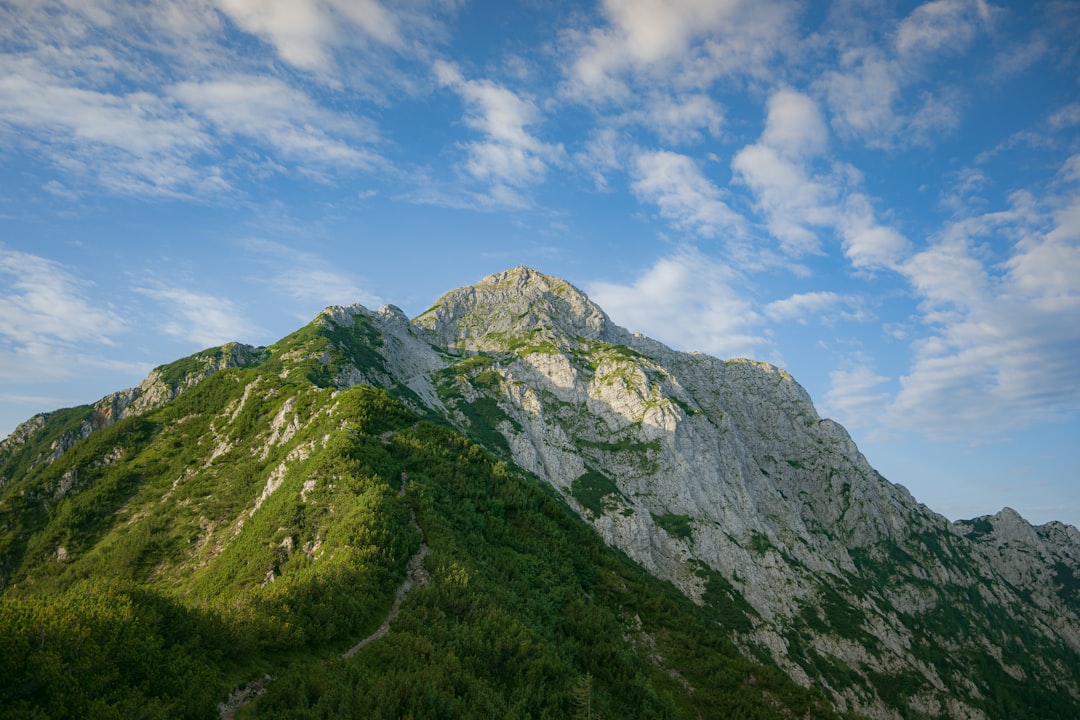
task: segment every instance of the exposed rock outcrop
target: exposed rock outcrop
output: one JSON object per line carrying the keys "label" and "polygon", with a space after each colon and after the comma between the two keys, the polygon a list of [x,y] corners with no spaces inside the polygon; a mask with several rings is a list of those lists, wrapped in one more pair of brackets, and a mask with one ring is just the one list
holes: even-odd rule
{"label": "exposed rock outcrop", "polygon": [[[788,373],[769,364],[679,352],[618,327],[578,289],[525,268],[516,268],[447,294],[415,321],[439,344],[471,357],[436,379],[444,404],[465,428],[499,441],[516,463],[550,482],[610,543],[699,602],[728,603],[737,617],[735,638],[746,647],[764,648],[796,679],[828,688],[839,706],[877,717],[901,717],[894,701],[883,696],[880,677],[907,675],[922,687],[907,700],[907,710],[954,717],[981,717],[973,702],[983,692],[973,684],[968,698],[955,692],[963,672],[932,660],[936,644],[989,654],[1005,674],[1017,678],[1014,639],[987,618],[1002,613],[1050,645],[1080,651],[1076,578],[1080,576],[1080,543],[1076,529],[1058,524],[1035,529],[1010,510],[971,525],[952,524],[876,473],[840,425],[818,415],[807,393]],[[960,598],[969,598],[970,626],[984,635],[959,646],[943,623]],[[1080,697],[1075,675],[1065,681],[1065,691]],[[861,680],[855,687],[838,681],[840,675]]]}

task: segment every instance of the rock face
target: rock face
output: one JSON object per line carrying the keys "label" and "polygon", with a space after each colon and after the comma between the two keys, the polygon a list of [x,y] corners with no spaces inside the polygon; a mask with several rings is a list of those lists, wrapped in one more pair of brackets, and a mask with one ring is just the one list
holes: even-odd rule
{"label": "rock face", "polygon": [[[546,481],[608,542],[654,574],[671,582],[718,620],[717,628],[751,656],[772,660],[799,682],[821,688],[839,708],[878,718],[937,717],[1010,717],[1009,708],[1055,700],[1050,717],[1080,717],[1080,532],[1058,522],[1034,528],[1008,508],[995,516],[951,523],[873,470],[841,425],[819,416],[806,392],[787,372],[765,363],[680,352],[616,326],[599,307],[567,282],[517,267],[445,295],[413,322],[393,305],[374,311],[358,306],[327,308],[311,325],[268,349],[230,345],[157,369],[139,387],[107,397],[63,427],[37,415],[0,445],[0,483],[6,457],[28,442],[42,447],[40,461],[97,428],[158,406],[220,368],[278,362],[283,379],[299,373],[325,388],[377,385],[423,413],[448,420],[492,451]],[[270,445],[297,432],[296,408],[286,401],[266,429]],[[223,434],[214,454],[232,448]]]}
{"label": "rock face", "polygon": [[[839,706],[875,717],[936,716],[983,717],[986,688],[968,678],[969,662],[942,657],[941,648],[993,658],[994,672],[1019,683],[1051,683],[1073,698],[1080,697],[1077,671],[1058,676],[1051,662],[1025,667],[1016,639],[993,618],[1024,626],[1029,640],[1075,669],[1080,660],[1077,584],[1080,544],[1076,528],[1055,524],[1034,529],[1009,509],[993,518],[953,524],[916,502],[903,487],[888,482],[870,466],[840,424],[819,416],[806,392],[788,373],[764,363],[677,352],[618,327],[578,289],[525,268],[516,268],[447,294],[415,321],[436,344],[466,355],[436,380],[444,402],[458,422],[561,491],[569,503],[613,545],[699,602],[727,606],[738,642],[748,649],[763,648],[796,679],[826,688]],[[911,685],[907,697],[897,698],[889,684],[902,678]]]}

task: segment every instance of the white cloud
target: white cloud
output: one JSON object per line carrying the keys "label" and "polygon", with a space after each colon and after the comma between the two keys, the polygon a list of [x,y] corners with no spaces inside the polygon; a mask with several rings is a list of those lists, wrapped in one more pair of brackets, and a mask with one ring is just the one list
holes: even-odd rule
{"label": "white cloud", "polygon": [[462,144],[468,156],[463,169],[475,180],[490,186],[488,198],[497,204],[516,205],[526,204],[519,190],[543,180],[550,165],[563,162],[565,152],[561,145],[545,143],[530,132],[530,128],[540,122],[540,113],[535,104],[502,86],[488,80],[466,80],[455,65],[439,60],[434,68],[438,82],[460,94],[466,108],[464,119],[466,125],[484,136],[484,140]]}
{"label": "white cloud", "polygon": [[910,243],[901,233],[893,228],[879,224],[869,200],[863,193],[851,192],[846,195],[840,207],[837,222],[837,229],[841,237],[844,253],[854,268],[862,270],[872,270],[878,268],[894,268],[910,251]]}
{"label": "white cloud", "polygon": [[338,33],[338,26],[330,13],[326,12],[313,0],[218,0],[219,7],[244,31],[262,37],[271,43],[284,61],[306,70],[326,70],[330,63],[327,47]]}
{"label": "white cloud", "polygon": [[378,156],[369,149],[356,146],[361,143],[373,143],[376,139],[376,131],[370,122],[336,114],[319,107],[308,95],[276,78],[253,76],[234,76],[213,81],[180,83],[170,88],[169,93],[194,112],[204,117],[220,130],[231,136],[243,136],[269,146],[285,157],[296,162],[366,168],[378,163]]}
{"label": "white cloud", "polygon": [[204,348],[236,341],[242,341],[265,332],[246,319],[231,300],[185,289],[165,286],[134,288],[137,292],[158,301],[167,308],[167,314],[163,317],[160,328],[163,333],[176,339]]}
{"label": "white cloud", "polygon": [[853,320],[867,320],[866,310],[860,307],[860,299],[829,291],[819,291],[808,293],[798,293],[782,299],[771,302],[764,306],[763,311],[768,318],[775,322],[793,321],[805,325],[811,316],[828,324],[840,319]]}
{"label": "white cloud", "polygon": [[69,377],[76,367],[99,364],[103,361],[88,355],[87,348],[94,345],[113,345],[116,335],[128,330],[128,322],[112,309],[94,302],[86,295],[93,285],[75,276],[65,265],[33,254],[12,250],[0,245],[0,332],[0,380],[22,383]]}
{"label": "white cloud", "polygon": [[898,25],[895,36],[895,46],[902,55],[938,53],[943,50],[954,52],[966,45],[974,38],[979,25],[990,21],[990,10],[984,0],[937,0],[920,5]]}
{"label": "white cloud", "polygon": [[776,92],[769,98],[766,125],[761,137],[761,142],[790,157],[813,157],[826,152],[828,141],[828,131],[816,103],[805,94],[785,89]]}
{"label": "white cloud", "polygon": [[[915,361],[901,381],[902,387],[886,418],[894,426],[943,434],[979,433],[990,434],[1080,412],[1080,322],[1080,285],[1080,194],[1041,203],[1026,193],[1014,194],[1009,210],[957,221],[938,236],[930,247],[912,256],[901,268],[921,300],[920,313],[928,333],[915,346]],[[1003,263],[987,259],[982,243],[1006,246],[1007,256]]]}
{"label": "white cloud", "polygon": [[866,139],[872,145],[889,145],[903,125],[903,120],[894,107],[900,95],[902,74],[900,66],[883,56],[879,50],[868,48],[845,52],[840,60],[840,70],[824,73],[823,82],[830,109],[833,113],[833,126],[842,133]]}
{"label": "white cloud", "polygon": [[718,138],[724,123],[724,111],[722,106],[707,94],[701,93],[667,94],[661,93],[651,95],[641,99],[639,109],[628,111],[617,119],[622,124],[637,123],[654,132],[661,141],[674,145],[700,142],[705,136]]}
{"label": "white cloud", "polygon": [[238,27],[269,42],[283,60],[303,70],[326,73],[332,70],[334,49],[341,46],[354,46],[372,43],[401,51],[410,49],[406,39],[414,31],[431,28],[430,12],[435,9],[435,3],[393,3],[389,7],[375,0],[215,0],[216,4]]}
{"label": "white cloud", "polygon": [[615,129],[608,127],[595,132],[585,143],[584,150],[574,155],[574,160],[588,175],[593,181],[598,190],[604,191],[609,190],[608,176],[611,172],[622,169],[624,164],[624,157],[628,143]]}
{"label": "white cloud", "polygon": [[91,284],[72,275],[65,266],[40,256],[8,249],[0,244],[0,276],[5,277],[4,292],[0,294],[0,335],[18,346],[47,348],[59,344],[67,344],[87,341],[108,344],[112,342],[112,336],[126,329],[127,322],[111,309],[98,306],[88,299],[85,292]]}
{"label": "white cloud", "polygon": [[834,223],[836,215],[833,205],[838,192],[835,182],[827,178],[813,178],[808,171],[808,162],[825,150],[827,133],[816,106],[808,96],[782,89],[769,99],[766,126],[758,143],[745,147],[734,156],[732,166],[736,180],[748,186],[754,193],[758,209],[764,215],[768,231],[778,239],[786,255],[796,257],[803,254],[820,252],[820,243],[816,229]]}
{"label": "white cloud", "polygon": [[568,78],[567,92],[578,99],[589,102],[630,96],[633,77],[664,78],[674,87],[703,87],[720,77],[737,73],[763,74],[765,66],[781,50],[784,38],[789,36],[795,5],[785,2],[748,2],[743,0],[608,0],[602,6],[604,25],[570,36],[571,59],[566,71]]}
{"label": "white cloud", "polygon": [[844,137],[858,138],[872,147],[892,148],[898,145],[929,144],[937,134],[955,129],[959,124],[963,97],[929,73],[934,61],[944,54],[959,52],[967,47],[980,31],[991,26],[993,11],[983,0],[936,0],[917,7],[905,18],[894,24],[886,18],[878,18],[884,38],[892,37],[891,48],[879,39],[863,38],[863,42],[852,45],[848,36],[841,34],[831,39],[840,50],[836,69],[823,74],[819,83],[832,113],[832,127]]}
{"label": "white cloud", "polygon": [[1080,102],[1075,102],[1067,105],[1052,114],[1048,120],[1050,127],[1054,130],[1060,130],[1080,125]]}
{"label": "white cloud", "polygon": [[849,430],[880,427],[882,408],[889,404],[890,394],[880,388],[890,380],[877,374],[865,364],[858,364],[850,369],[838,370],[829,373],[830,388],[823,398],[823,409],[825,413],[836,418]]}
{"label": "white cloud", "polygon": [[730,267],[687,246],[671,256],[659,260],[629,285],[598,281],[586,286],[590,297],[607,311],[615,322],[634,332],[639,332],[680,349],[706,352],[719,357],[757,357],[770,343],[753,330],[763,320],[739,288],[740,280]]}
{"label": "white cloud", "polygon": [[724,199],[725,193],[705,177],[699,166],[688,156],[668,151],[650,151],[638,153],[632,172],[633,177],[632,190],[642,200],[656,204],[662,217],[672,222],[676,227],[693,232],[705,237],[716,237],[725,233],[742,234],[743,219],[728,207]]}
{"label": "white cloud", "polygon": [[21,129],[21,141],[32,143],[57,165],[80,173],[88,172],[116,191],[155,194],[178,194],[203,185],[207,179],[190,165],[193,156],[208,149],[213,142],[198,123],[169,101],[146,92],[133,92],[121,95],[73,86],[54,76],[33,60],[17,60],[0,55],[0,120]]}
{"label": "white cloud", "polygon": [[252,239],[244,242],[244,247],[260,256],[262,260],[273,268],[274,275],[270,281],[288,295],[305,306],[297,313],[305,320],[322,308],[333,305],[345,305],[359,303],[373,310],[385,304],[379,296],[364,288],[359,281],[349,273],[334,269],[329,262],[315,254],[272,241],[257,239]]}
{"label": "white cloud", "polygon": [[779,241],[781,250],[788,258],[797,258],[805,254],[822,252],[821,230],[833,230],[841,238],[846,256],[856,268],[889,267],[907,251],[907,241],[896,231],[877,222],[869,199],[857,190],[862,176],[849,166],[834,162],[826,171],[815,172],[815,162],[828,148],[828,132],[816,104],[806,95],[789,90],[780,90],[770,98],[765,128],[758,142],[741,149],[731,161],[736,181],[750,188],[769,233]]}
{"label": "white cloud", "polygon": [[[249,180],[292,169],[325,182],[334,180],[328,169],[368,169],[386,167],[374,148],[379,136],[372,122],[357,114],[355,101],[345,110],[321,99],[326,87],[350,89],[353,99],[413,93],[421,82],[407,73],[412,63],[425,60],[443,32],[442,18],[454,4],[440,0],[408,0],[388,6],[373,0],[153,0],[143,3],[42,1],[24,4],[0,23],[0,141],[43,157],[63,174],[63,186],[85,197],[84,188],[135,195],[218,199],[236,195]],[[312,92],[309,80],[273,61],[277,51],[298,67],[315,71],[322,84]],[[237,33],[255,33],[270,43],[270,49],[259,48]]]}

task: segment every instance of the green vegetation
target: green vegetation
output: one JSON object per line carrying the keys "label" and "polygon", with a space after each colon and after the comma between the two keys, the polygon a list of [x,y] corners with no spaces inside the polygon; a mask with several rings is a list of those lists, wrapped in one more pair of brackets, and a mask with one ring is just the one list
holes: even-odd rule
{"label": "green vegetation", "polygon": [[6,480],[22,478],[34,467],[52,456],[55,451],[54,444],[68,446],[72,444],[80,437],[83,424],[92,420],[92,406],[82,405],[77,407],[59,410],[47,414],[40,429],[30,435],[26,442],[11,450],[0,450],[0,485]]}
{"label": "green vegetation", "polygon": [[1055,581],[1059,596],[1066,602],[1072,603],[1073,607],[1080,607],[1080,575],[1071,567],[1062,562],[1057,562],[1054,567],[1055,575]]}
{"label": "green vegetation", "polygon": [[383,358],[377,350],[384,342],[373,318],[363,314],[352,315],[352,326],[341,325],[321,317],[269,347],[271,358],[262,365],[265,371],[283,373],[294,383],[309,382],[321,387],[333,387],[344,371],[354,367],[364,374],[376,373],[378,377],[389,377]]}
{"label": "green vegetation", "polygon": [[959,524],[965,525],[971,528],[969,535],[970,539],[978,539],[993,532],[993,524],[986,518],[978,518],[971,520],[960,520]]}
{"label": "green vegetation", "polygon": [[682,717],[809,718],[833,716],[819,694],[797,687],[774,668],[750,663],[709,627],[713,621],[668,584],[657,581],[605,545],[541,484],[509,472],[475,445],[444,428],[424,424],[395,436],[391,444],[409,476],[409,493],[431,549],[427,560],[432,582],[411,592],[389,635],[350,661],[330,660],[316,666],[292,666],[254,707],[256,717],[291,718],[372,717],[508,717],[575,718],[585,677],[593,717]]}
{"label": "green vegetation", "polygon": [[504,421],[510,422],[510,419],[495,400],[489,397],[481,397],[470,403],[459,403],[457,407],[469,418],[471,434],[482,444],[491,449],[501,451],[507,455],[511,454],[508,440],[498,429],[499,424]]}
{"label": "green vegetation", "polygon": [[454,364],[450,369],[453,373],[459,377],[469,377],[478,372],[491,368],[495,361],[490,355],[481,353],[473,356],[468,357]]}
{"label": "green vegetation", "polygon": [[163,595],[133,586],[100,579],[81,582],[57,595],[0,599],[0,705],[4,718],[94,718],[124,720],[131,718],[208,718],[227,691],[220,668],[238,660],[245,653],[245,639],[213,614],[196,612]]}
{"label": "green vegetation", "polygon": [[687,417],[691,417],[704,414],[701,411],[694,408],[688,403],[676,397],[669,397],[668,399],[674,404],[682,410]]}
{"label": "green vegetation", "polygon": [[688,541],[693,541],[693,527],[692,518],[686,515],[672,514],[657,515],[653,514],[652,518],[656,524],[666,531],[669,535]]}
{"label": "green vegetation", "polygon": [[527,331],[515,334],[492,332],[486,334],[486,340],[498,343],[504,351],[523,357],[536,353],[547,354],[557,354],[559,350],[552,338],[551,329],[538,327]]}
{"label": "green vegetation", "polygon": [[574,480],[570,488],[572,496],[595,517],[603,514],[605,497],[613,496],[621,497],[621,493],[613,480],[607,476],[594,470],[588,469],[580,477]]}
{"label": "green vegetation", "polygon": [[[397,492],[397,466],[378,436],[416,422],[416,417],[383,392],[359,386],[334,396],[327,390],[299,390],[289,399],[310,425],[296,435],[290,448],[312,445],[308,456],[285,465],[279,489],[252,508],[288,447],[259,460],[260,432],[283,405],[281,380],[242,369],[217,373],[158,412],[116,423],[81,441],[56,463],[17,484],[20,492],[5,492],[7,540],[3,558],[7,583],[0,602],[0,699],[7,717],[209,717],[237,678],[247,677],[282,653],[321,654],[375,628],[384,616],[407,559],[419,544]],[[236,442],[236,448],[206,463],[215,430]],[[75,470],[80,480],[63,499],[53,502],[55,480]],[[306,502],[300,498],[306,481],[313,484]]]}
{"label": "green vegetation", "polygon": [[765,534],[755,530],[751,530],[750,539],[750,550],[759,556],[763,556],[775,548]]}
{"label": "green vegetation", "polygon": [[753,630],[753,618],[760,618],[759,614],[746,601],[725,577],[703,563],[698,562],[694,573],[706,580],[706,588],[703,598],[704,604],[722,626],[739,632],[749,632]]}
{"label": "green vegetation", "polygon": [[[646,442],[642,442],[633,437],[624,437],[613,441],[593,441],[580,438],[576,438],[576,443],[580,448],[599,451],[614,456],[610,461],[624,464],[634,468],[638,472],[645,475],[657,473],[659,466],[655,458],[662,450],[662,444],[659,438]],[[606,458],[598,457],[593,453],[592,461],[597,462],[608,462]]]}

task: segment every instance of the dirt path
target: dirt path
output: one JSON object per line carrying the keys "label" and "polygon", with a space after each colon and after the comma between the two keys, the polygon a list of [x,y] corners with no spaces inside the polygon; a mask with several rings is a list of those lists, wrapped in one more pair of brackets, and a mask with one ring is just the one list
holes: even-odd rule
{"label": "dirt path", "polygon": [[396,592],[394,601],[388,614],[379,628],[373,633],[360,641],[343,654],[343,658],[349,658],[369,643],[386,635],[391,624],[398,614],[403,599],[412,588],[427,583],[428,577],[423,562],[428,550],[426,543],[422,540],[420,548],[416,554],[410,559],[406,577]]}
{"label": "dirt path", "polygon": [[[425,536],[416,521],[415,513],[410,510],[410,521],[412,525],[421,535],[421,542],[420,547],[410,560],[407,569],[406,577],[396,591],[395,596],[391,609],[381,625],[375,632],[360,641],[343,654],[343,658],[349,658],[369,643],[386,635],[393,620],[397,617],[402,601],[411,589],[426,584],[429,578],[423,565],[428,549]],[[399,497],[404,497],[408,474],[403,472],[401,478],[401,485],[399,491]]]}
{"label": "dirt path", "polygon": [[[396,591],[390,611],[378,629],[370,635],[362,639],[343,654],[343,658],[349,658],[369,643],[386,635],[392,622],[397,616],[405,596],[415,587],[428,583],[429,577],[423,564],[428,550],[425,537],[415,518],[415,513],[410,510],[410,523],[421,535],[421,546],[409,561],[405,578]],[[234,720],[237,712],[244,706],[265,692],[265,686],[273,679],[270,675],[252,681],[232,692],[225,702],[219,704],[220,720]],[[404,497],[408,477],[406,473],[402,473],[399,497]]]}

